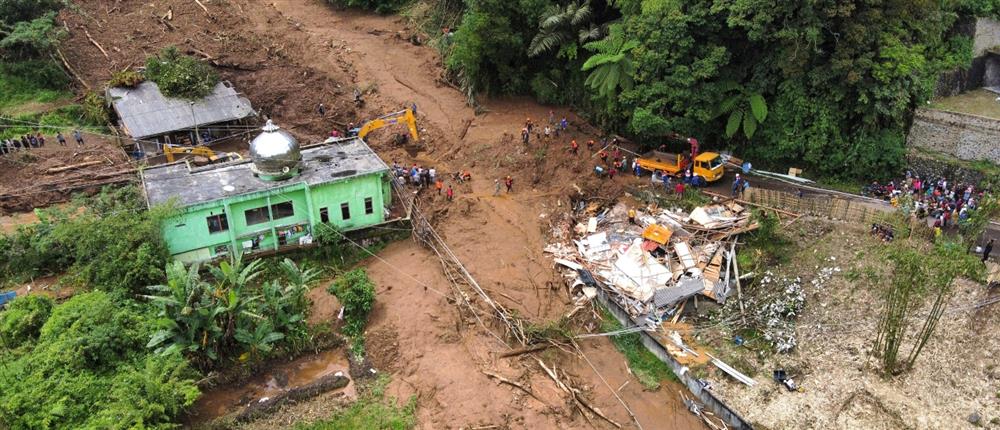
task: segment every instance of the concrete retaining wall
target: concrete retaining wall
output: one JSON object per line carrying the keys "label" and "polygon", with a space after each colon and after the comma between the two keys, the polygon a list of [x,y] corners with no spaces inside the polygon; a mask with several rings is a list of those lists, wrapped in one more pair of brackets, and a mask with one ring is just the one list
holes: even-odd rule
{"label": "concrete retaining wall", "polygon": [[934,95],[938,97],[944,97],[956,95],[966,91],[986,86],[1000,86],[1000,56],[996,55],[998,46],[1000,46],[1000,22],[987,18],[977,18],[964,20],[955,25],[957,33],[970,37],[973,41],[972,54],[973,60],[971,64],[941,74],[936,84]]}
{"label": "concrete retaining wall", "polygon": [[976,19],[973,41],[973,55],[978,57],[991,50],[1000,46],[1000,22],[994,19],[981,17]]}
{"label": "concrete retaining wall", "polygon": [[[711,391],[703,388],[696,378],[686,371],[685,367],[675,360],[657,340],[645,332],[639,332],[642,344],[651,352],[670,367],[673,372],[688,389],[690,393],[704,405],[706,409],[725,421],[730,428],[736,430],[753,430],[752,425],[735,411],[726,404]],[[624,327],[631,327],[636,325],[629,315],[616,303],[608,298],[604,289],[598,288],[598,301],[607,308]]]}
{"label": "concrete retaining wall", "polygon": [[987,160],[1000,165],[1000,120],[964,114],[927,109],[917,109],[907,140],[908,145],[948,154],[964,160]]}

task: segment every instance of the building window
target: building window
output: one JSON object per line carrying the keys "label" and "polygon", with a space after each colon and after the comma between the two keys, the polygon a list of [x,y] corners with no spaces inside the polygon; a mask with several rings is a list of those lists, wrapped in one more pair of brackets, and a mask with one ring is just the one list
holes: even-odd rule
{"label": "building window", "polygon": [[351,216],[350,213],[349,203],[342,203],[340,207],[341,208],[342,218],[344,220],[349,220]]}
{"label": "building window", "polygon": [[215,256],[221,256],[228,255],[229,253],[229,249],[228,245],[219,245],[214,248],[215,254]]}
{"label": "building window", "polygon": [[278,203],[271,206],[273,218],[275,219],[280,219],[292,216],[294,215],[294,209],[291,201],[287,201],[289,202]]}
{"label": "building window", "polygon": [[328,208],[324,208],[326,207],[320,209],[320,218],[322,223],[329,223],[329,215]]}
{"label": "building window", "polygon": [[229,227],[227,218],[225,214],[221,214],[217,215],[208,216],[206,219],[208,226],[209,233],[216,233],[220,232],[227,231]]}
{"label": "building window", "polygon": [[373,199],[370,197],[366,198],[365,198],[364,202],[365,208],[365,214],[369,215],[373,213]]}
{"label": "building window", "polygon": [[251,209],[245,211],[246,223],[248,226],[263,223],[270,221],[268,211],[268,207],[267,206]]}

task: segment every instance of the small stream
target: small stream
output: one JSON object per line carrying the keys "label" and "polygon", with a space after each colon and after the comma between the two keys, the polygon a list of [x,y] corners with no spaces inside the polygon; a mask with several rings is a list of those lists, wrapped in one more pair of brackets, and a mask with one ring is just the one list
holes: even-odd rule
{"label": "small stream", "polygon": [[[335,349],[301,357],[290,362],[277,365],[237,384],[224,385],[205,391],[192,407],[190,419],[192,423],[206,422],[233,412],[237,412],[250,403],[266,397],[271,397],[294,388],[304,386],[325,376],[341,372],[347,377],[349,365],[343,349]],[[349,398],[353,398],[356,394],[353,379],[341,391]]]}

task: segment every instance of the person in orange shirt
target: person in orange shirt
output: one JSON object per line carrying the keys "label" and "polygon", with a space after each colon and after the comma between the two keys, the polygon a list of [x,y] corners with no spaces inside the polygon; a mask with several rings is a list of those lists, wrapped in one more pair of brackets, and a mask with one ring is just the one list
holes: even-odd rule
{"label": "person in orange shirt", "polygon": [[442,180],[438,179],[435,184],[435,187],[437,191],[437,194],[440,195],[442,191],[443,185],[443,184]]}
{"label": "person in orange shirt", "polygon": [[577,155],[579,147],[577,142],[575,139],[571,141],[571,149],[574,155]]}

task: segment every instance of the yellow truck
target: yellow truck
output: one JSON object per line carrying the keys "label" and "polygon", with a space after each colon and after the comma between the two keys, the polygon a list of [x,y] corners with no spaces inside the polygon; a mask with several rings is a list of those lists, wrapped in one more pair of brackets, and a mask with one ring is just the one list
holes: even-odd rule
{"label": "yellow truck", "polygon": [[659,172],[673,176],[682,176],[690,166],[693,173],[701,177],[707,182],[712,183],[722,178],[724,174],[723,161],[719,154],[714,152],[695,153],[693,167],[689,156],[654,151],[650,151],[637,159],[638,163],[641,168],[650,172]]}

